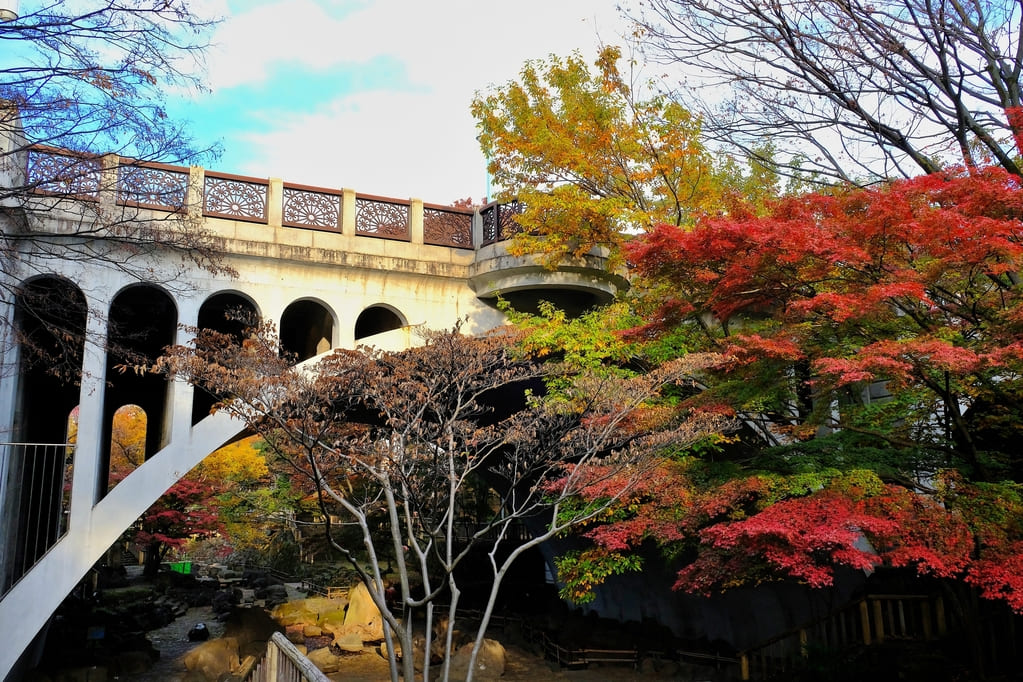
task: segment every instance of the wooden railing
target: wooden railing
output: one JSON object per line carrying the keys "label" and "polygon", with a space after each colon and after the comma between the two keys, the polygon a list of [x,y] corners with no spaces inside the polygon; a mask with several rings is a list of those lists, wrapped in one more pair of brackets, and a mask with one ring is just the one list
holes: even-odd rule
{"label": "wooden railing", "polygon": [[945,635],[947,627],[944,603],[940,596],[910,595],[872,595],[863,598],[815,622],[786,632],[739,654],[741,680],[765,679],[798,668],[807,657],[811,648],[833,649],[838,650],[859,645],[867,646],[894,639],[901,640],[927,641]]}
{"label": "wooden railing", "polygon": [[280,632],[275,632],[267,644],[267,650],[263,659],[257,662],[253,657],[248,657],[243,663],[238,678],[247,682],[330,682],[328,678],[314,665]]}

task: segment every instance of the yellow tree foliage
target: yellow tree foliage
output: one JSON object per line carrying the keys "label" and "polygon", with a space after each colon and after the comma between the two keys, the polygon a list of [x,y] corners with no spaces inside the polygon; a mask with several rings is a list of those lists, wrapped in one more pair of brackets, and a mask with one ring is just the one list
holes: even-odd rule
{"label": "yellow tree foliage", "polygon": [[110,474],[109,484],[111,488],[122,480],[145,461],[145,454],[147,423],[147,415],[141,407],[131,404],[119,408],[114,414],[111,431]]}
{"label": "yellow tree foliage", "polygon": [[270,473],[262,449],[262,437],[251,436],[226,445],[207,456],[189,475],[216,490],[219,522],[233,549],[262,548],[266,543],[269,529],[273,524],[270,494]]}
{"label": "yellow tree foliage", "polygon": [[200,480],[213,480],[228,489],[248,485],[266,478],[270,473],[259,445],[262,439],[258,436],[251,436],[226,445],[207,456],[200,464],[196,472]]}
{"label": "yellow tree foliage", "polygon": [[[493,180],[500,188],[499,201],[517,199],[525,204],[525,211],[516,218],[523,230],[512,245],[512,252],[544,254],[549,265],[568,257],[581,256],[596,246],[609,247],[614,257],[624,236],[663,223],[683,226],[702,213],[719,211],[733,191],[701,140],[701,121],[668,95],[655,93],[647,99],[637,99],[636,89],[618,67],[623,55],[618,47],[604,47],[595,63],[596,71],[592,73],[578,52],[567,58],[554,57],[526,62],[518,80],[476,95],[471,105]],[[757,183],[769,189],[771,183]]]}

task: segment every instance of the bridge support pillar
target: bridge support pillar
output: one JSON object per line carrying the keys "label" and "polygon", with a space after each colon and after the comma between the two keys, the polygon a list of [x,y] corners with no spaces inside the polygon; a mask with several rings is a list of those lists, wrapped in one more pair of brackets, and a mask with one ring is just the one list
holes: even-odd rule
{"label": "bridge support pillar", "polygon": [[89,520],[91,509],[105,490],[107,476],[105,471],[100,471],[103,459],[104,399],[106,376],[106,342],[108,337],[106,322],[95,312],[96,308],[90,305],[86,332],[89,342],[84,346],[76,444],[73,460],[73,469],[70,522]]}

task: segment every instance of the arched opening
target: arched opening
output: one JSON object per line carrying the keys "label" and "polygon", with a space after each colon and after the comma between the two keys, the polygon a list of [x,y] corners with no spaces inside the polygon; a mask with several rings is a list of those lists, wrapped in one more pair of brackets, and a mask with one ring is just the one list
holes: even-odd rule
{"label": "arched opening", "polygon": [[111,489],[141,465],[145,461],[148,417],[145,411],[138,405],[130,404],[118,408],[114,413],[111,426],[109,480],[109,489]]}
{"label": "arched opening", "polygon": [[[124,290],[114,298],[108,318],[107,387],[104,396],[104,429],[105,459],[108,475],[112,474],[110,445],[116,411],[125,405],[135,405],[146,414],[144,459],[151,457],[166,444],[170,427],[169,398],[170,384],[163,375],[155,373],[149,369],[167,346],[173,343],[177,324],[177,312],[173,301],[164,291],[149,285],[135,285]],[[101,480],[99,495],[106,494],[110,480]]]}
{"label": "arched opening", "polygon": [[87,315],[85,297],[75,285],[56,277],[42,277],[23,284],[15,298],[13,328],[18,360],[18,388],[15,404],[15,429],[12,440],[0,454],[2,517],[0,525],[0,594],[24,574],[66,530],[70,490],[70,468],[74,448],[67,447],[69,416],[78,404]]}
{"label": "arched opening", "polygon": [[18,425],[16,437],[21,442],[50,443],[63,442],[66,435],[68,414],[77,406],[79,399],[78,382],[81,376],[87,314],[87,307],[84,296],[76,286],[62,279],[47,277],[33,280],[23,286],[16,299],[15,316],[15,331],[19,352],[19,386],[16,421]]}
{"label": "arched opening", "polygon": [[378,334],[406,326],[407,322],[394,310],[384,305],[374,305],[362,311],[356,321],[354,336],[356,341]]}
{"label": "arched opening", "polygon": [[333,346],[334,319],[329,310],[318,302],[310,300],[302,300],[293,303],[287,307],[281,317],[280,330],[281,351],[296,356],[296,362],[300,362],[330,350]]}
{"label": "arched opening", "polygon": [[[209,297],[201,306],[198,314],[197,325],[199,329],[210,329],[232,336],[235,340],[240,342],[247,327],[258,320],[258,312],[253,302],[240,294],[228,292],[222,292]],[[193,391],[191,422],[193,426],[210,414],[213,406],[220,398],[205,387],[196,386]]]}

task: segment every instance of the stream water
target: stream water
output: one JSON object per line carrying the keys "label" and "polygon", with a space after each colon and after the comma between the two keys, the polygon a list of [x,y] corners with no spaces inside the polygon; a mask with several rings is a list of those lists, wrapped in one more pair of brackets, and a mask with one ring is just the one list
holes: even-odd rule
{"label": "stream water", "polygon": [[149,671],[140,674],[119,676],[118,680],[127,680],[131,682],[174,682],[186,672],[182,658],[190,651],[202,642],[189,642],[187,635],[193,626],[200,622],[205,623],[209,629],[211,639],[222,636],[225,624],[216,620],[211,607],[191,607],[186,613],[164,627],[148,632],[147,637],[160,652],[160,658]]}

